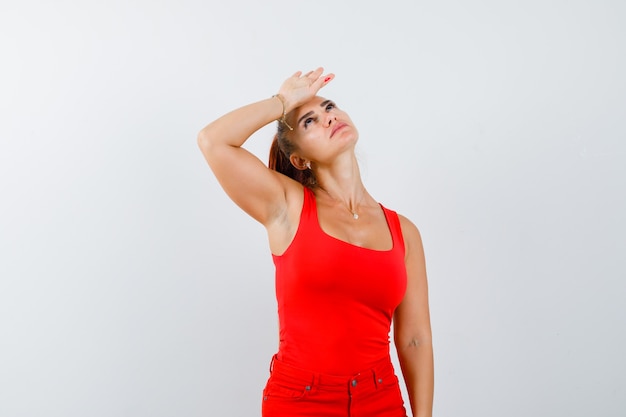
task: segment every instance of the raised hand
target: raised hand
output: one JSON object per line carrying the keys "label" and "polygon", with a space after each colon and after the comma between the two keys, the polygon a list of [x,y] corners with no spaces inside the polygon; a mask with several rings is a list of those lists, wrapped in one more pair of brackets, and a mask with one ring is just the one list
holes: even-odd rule
{"label": "raised hand", "polygon": [[322,75],[323,71],[322,66],[303,75],[300,70],[287,79],[283,83],[278,92],[283,98],[285,102],[285,109],[287,113],[314,97],[321,88],[327,84],[334,78],[334,74],[330,74]]}

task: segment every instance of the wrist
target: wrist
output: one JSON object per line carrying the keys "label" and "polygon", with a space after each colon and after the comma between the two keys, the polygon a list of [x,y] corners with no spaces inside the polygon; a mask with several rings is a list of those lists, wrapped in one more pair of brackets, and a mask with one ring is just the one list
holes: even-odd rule
{"label": "wrist", "polygon": [[280,101],[282,108],[281,117],[277,119],[276,120],[281,123],[285,126],[290,130],[294,129],[287,123],[286,118],[288,111],[288,104],[285,98],[282,94],[279,93],[272,96],[272,98],[274,98]]}

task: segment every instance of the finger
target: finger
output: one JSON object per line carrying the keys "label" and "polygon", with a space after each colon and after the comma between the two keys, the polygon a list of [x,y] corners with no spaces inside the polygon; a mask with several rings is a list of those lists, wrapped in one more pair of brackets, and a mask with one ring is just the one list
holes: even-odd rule
{"label": "finger", "polygon": [[302,73],[301,71],[298,71],[291,76],[293,79],[294,77],[296,78],[300,77]]}
{"label": "finger", "polygon": [[323,71],[323,69],[324,68],[320,67],[313,71],[311,71],[309,78],[313,79],[315,81],[320,77]]}
{"label": "finger", "polygon": [[323,87],[327,84],[334,79],[335,75],[331,73],[326,75],[325,75],[318,78],[313,84],[315,88],[319,89]]}

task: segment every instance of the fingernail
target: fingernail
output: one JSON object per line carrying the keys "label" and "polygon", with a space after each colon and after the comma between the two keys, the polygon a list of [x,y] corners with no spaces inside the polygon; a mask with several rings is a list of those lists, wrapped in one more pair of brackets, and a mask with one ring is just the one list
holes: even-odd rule
{"label": "fingernail", "polygon": [[329,75],[328,77],[326,77],[324,81],[325,83],[329,81],[331,78]]}

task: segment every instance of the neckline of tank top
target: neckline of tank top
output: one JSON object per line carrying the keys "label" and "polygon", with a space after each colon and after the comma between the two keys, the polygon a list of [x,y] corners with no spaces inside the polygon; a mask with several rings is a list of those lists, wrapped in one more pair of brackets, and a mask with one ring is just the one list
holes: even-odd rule
{"label": "neckline of tank top", "polygon": [[[318,229],[324,236],[353,248],[365,250],[377,253],[388,253],[393,251],[396,247],[396,242],[389,217],[392,214],[380,203],[378,203],[384,215],[389,235],[391,238],[391,248],[387,249],[377,249],[361,246],[345,241],[326,232],[322,227],[319,221],[319,218],[317,210],[317,203],[313,191],[305,187],[306,191],[310,192],[309,197],[313,205],[313,212],[315,219],[315,223]],[[302,222],[302,214],[301,212],[300,222]],[[302,213],[304,210],[304,201],[303,206]]]}

